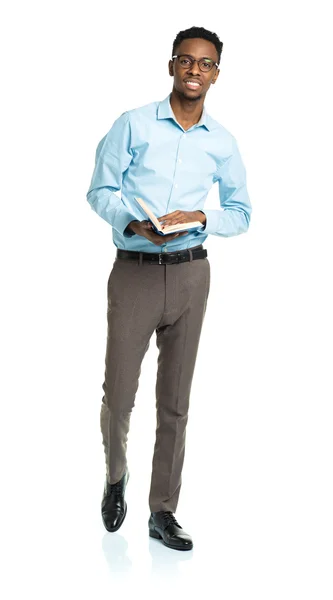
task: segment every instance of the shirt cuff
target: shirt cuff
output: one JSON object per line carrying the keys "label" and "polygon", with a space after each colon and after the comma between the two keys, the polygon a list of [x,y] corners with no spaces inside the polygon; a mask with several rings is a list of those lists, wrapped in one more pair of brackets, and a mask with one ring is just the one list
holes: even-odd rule
{"label": "shirt cuff", "polygon": [[[124,237],[128,238],[133,236],[136,235],[134,231],[130,230],[126,231],[126,227],[125,230],[123,232]],[[132,220],[128,222],[134,222],[132,221],[139,222],[137,219],[130,219]]]}
{"label": "shirt cuff", "polygon": [[137,219],[129,212],[121,206],[117,210],[113,222],[113,226],[119,233],[125,237],[131,237],[136,234],[133,232],[129,233],[125,233],[125,230],[130,222]]}
{"label": "shirt cuff", "polygon": [[221,210],[208,209],[204,211],[200,211],[205,214],[206,218],[206,223],[202,225],[204,227],[203,231],[207,234],[214,234],[218,230],[219,226],[221,211]]}

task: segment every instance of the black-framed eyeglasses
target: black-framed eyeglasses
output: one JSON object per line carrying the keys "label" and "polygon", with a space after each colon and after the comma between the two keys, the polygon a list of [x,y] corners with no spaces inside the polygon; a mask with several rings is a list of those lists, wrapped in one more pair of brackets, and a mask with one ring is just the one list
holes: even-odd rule
{"label": "black-framed eyeglasses", "polygon": [[193,66],[194,62],[197,62],[200,70],[204,72],[210,71],[214,66],[219,67],[219,64],[212,60],[208,58],[203,58],[196,60],[189,55],[173,55],[172,59],[178,58],[178,63],[182,68],[187,69]]}

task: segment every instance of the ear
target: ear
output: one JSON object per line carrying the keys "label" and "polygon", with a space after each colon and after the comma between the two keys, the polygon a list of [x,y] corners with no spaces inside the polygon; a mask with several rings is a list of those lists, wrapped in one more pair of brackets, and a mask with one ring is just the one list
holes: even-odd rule
{"label": "ear", "polygon": [[174,76],[173,69],[173,61],[171,60],[170,59],[168,64],[169,70],[169,74],[170,76]]}
{"label": "ear", "polygon": [[211,83],[215,84],[216,80],[217,80],[220,72],[220,70],[218,69],[214,78]]}

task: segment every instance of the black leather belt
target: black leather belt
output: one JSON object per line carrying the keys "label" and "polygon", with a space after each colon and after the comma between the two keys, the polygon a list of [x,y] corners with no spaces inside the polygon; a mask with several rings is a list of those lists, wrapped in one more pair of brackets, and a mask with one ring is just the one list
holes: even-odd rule
{"label": "black leather belt", "polygon": [[195,247],[173,252],[154,253],[150,253],[134,251],[129,251],[121,249],[117,249],[116,257],[120,259],[142,261],[160,265],[180,263],[192,260],[207,258],[207,250],[201,245]]}

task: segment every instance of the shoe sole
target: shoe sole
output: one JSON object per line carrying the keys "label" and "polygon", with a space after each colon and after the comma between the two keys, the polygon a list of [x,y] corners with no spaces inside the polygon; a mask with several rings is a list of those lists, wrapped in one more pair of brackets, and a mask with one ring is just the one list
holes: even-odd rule
{"label": "shoe sole", "polygon": [[168,547],[173,549],[187,551],[185,550],[190,550],[193,548],[193,544],[183,547],[175,546],[164,541],[163,537],[157,532],[155,530],[149,529],[149,536],[156,539],[162,540],[163,544]]}

